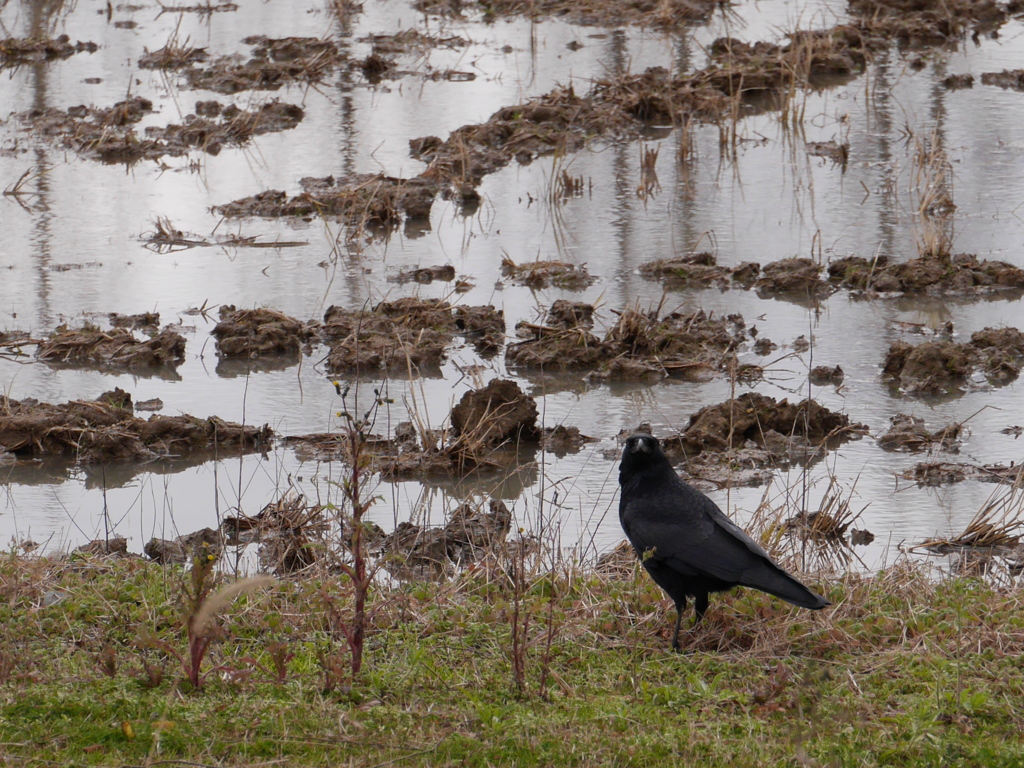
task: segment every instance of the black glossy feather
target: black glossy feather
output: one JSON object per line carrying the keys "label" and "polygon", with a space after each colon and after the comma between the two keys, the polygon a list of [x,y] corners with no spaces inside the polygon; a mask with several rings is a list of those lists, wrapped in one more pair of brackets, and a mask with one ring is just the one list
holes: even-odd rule
{"label": "black glossy feather", "polygon": [[629,540],[651,577],[676,603],[678,613],[672,646],[678,649],[678,631],[688,595],[696,600],[695,623],[699,622],[708,604],[708,594],[740,586],[759,589],[801,607],[819,609],[829,605],[828,601],[810,590],[779,567],[757,543],[723,513],[713,501],[678,477],[654,436],[641,433],[627,438],[620,466],[620,521]]}

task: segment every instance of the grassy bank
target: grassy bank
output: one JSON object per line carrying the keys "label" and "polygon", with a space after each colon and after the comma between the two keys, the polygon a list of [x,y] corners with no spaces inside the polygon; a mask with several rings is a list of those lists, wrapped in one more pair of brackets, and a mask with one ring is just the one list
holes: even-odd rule
{"label": "grassy bank", "polygon": [[200,690],[189,684],[175,652],[189,660],[185,627],[189,581],[181,569],[132,560],[82,557],[54,561],[8,555],[0,563],[0,680],[0,751],[12,765],[403,765],[1024,765],[1024,678],[1019,657],[1024,645],[1020,591],[965,577],[937,580],[921,566],[906,564],[870,578],[811,579],[836,605],[819,613],[801,611],[760,593],[742,589],[715,599],[704,626],[684,639],[688,652],[674,655],[667,648],[673,612],[647,577],[630,570],[615,575],[573,570],[535,572],[517,584],[499,564],[483,565],[452,580],[376,589],[371,595],[371,624],[361,679],[348,679],[344,627],[350,621],[344,579],[327,577],[282,582],[239,597],[210,626],[211,649],[202,661]]}

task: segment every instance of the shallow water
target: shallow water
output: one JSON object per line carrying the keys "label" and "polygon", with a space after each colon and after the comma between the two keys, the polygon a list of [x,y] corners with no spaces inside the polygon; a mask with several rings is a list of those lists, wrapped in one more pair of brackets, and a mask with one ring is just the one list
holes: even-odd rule
{"label": "shallow water", "polygon": [[[186,413],[270,425],[282,436],[335,428],[340,401],[319,363],[325,349],[285,369],[254,372],[217,362],[207,318],[186,311],[206,305],[267,306],[303,319],[320,318],[330,304],[351,307],[406,295],[445,296],[450,285],[398,285],[386,279],[406,267],[450,263],[477,286],[459,301],[502,307],[510,335],[519,319],[537,320],[558,297],[599,303],[599,326],[614,322],[614,310],[661,301],[662,286],[638,276],[638,264],[694,250],[714,249],[723,265],[800,256],[886,255],[897,261],[917,256],[919,231],[913,192],[913,142],[937,132],[954,168],[953,250],[1024,266],[1024,95],[980,84],[980,73],[1018,66],[1024,52],[1024,24],[1011,22],[994,38],[929,52],[921,70],[895,50],[880,56],[863,77],[799,97],[803,118],[795,129],[772,111],[740,121],[734,146],[722,148],[718,126],[693,127],[690,159],[679,161],[680,131],[661,131],[644,145],[658,148],[659,192],[638,198],[641,145],[600,145],[568,157],[511,166],[483,180],[479,212],[464,218],[449,202],[435,202],[429,231],[406,231],[357,249],[346,247],[338,222],[220,221],[210,207],[275,187],[294,194],[302,177],[377,171],[409,177],[425,167],[408,155],[409,139],[446,133],[562,84],[584,92],[595,78],[657,65],[686,72],[703,66],[705,46],[721,34],[776,41],[790,29],[828,26],[843,18],[842,2],[744,2],[683,35],[520,21],[438,23],[395,1],[369,2],[344,28],[317,2],[241,0],[237,13],[161,15],[155,3],[116,8],[109,20],[98,3],[0,5],[1,28],[12,37],[42,30],[100,44],[98,52],[2,72],[0,94],[5,113],[86,103],[107,107],[130,91],[158,105],[143,125],[179,122],[197,100],[211,98],[246,106],[273,99],[302,104],[307,114],[296,129],[258,137],[245,148],[125,166],[95,164],[33,139],[13,117],[0,126],[0,187],[8,187],[30,168],[29,194],[0,200],[0,326],[46,333],[59,323],[149,310],[189,327],[187,360],[172,378],[120,376],[0,359],[0,383],[9,396],[61,403],[121,386],[137,400],[161,397],[165,414]],[[437,427],[464,391],[495,376],[510,375],[537,398],[544,425],[569,424],[600,440],[563,459],[540,452],[516,475],[443,484],[381,483],[372,516],[386,528],[411,517],[437,522],[464,497],[492,493],[508,500],[523,525],[557,520],[563,545],[603,551],[622,539],[616,516],[616,433],[647,420],[661,436],[685,427],[693,411],[731,396],[730,382],[587,385],[576,376],[544,377],[506,371],[500,355],[475,380],[461,371],[483,361],[459,341],[438,375],[359,382],[360,392],[384,386],[395,402],[380,416],[395,425],[413,411]],[[961,397],[931,401],[902,397],[880,379],[882,358],[904,321],[936,328],[951,320],[961,341],[985,326],[1024,324],[1018,298],[859,300],[843,291],[815,304],[760,298],[752,291],[670,290],[665,306],[741,314],[781,348],[764,360],[748,350],[740,360],[772,365],[755,390],[777,397],[806,398],[809,366],[842,364],[844,387],[813,388],[816,399],[881,433],[897,411],[922,416],[930,429],[971,416],[959,460],[985,464],[1018,460],[1022,444],[999,430],[1024,421],[1019,385],[973,387]],[[1,468],[0,538],[73,546],[111,530],[126,536],[135,552],[150,538],[210,526],[234,507],[252,515],[292,483],[312,497],[335,500],[338,466],[299,463],[289,448],[269,454],[201,463],[76,468],[46,463]],[[415,74],[372,86],[348,71],[322,86],[224,95],[179,89],[176,76],[133,67],[142,51],[160,49],[173,34],[217,55],[248,50],[240,41],[251,34],[332,36],[359,58],[371,50],[361,37],[413,28],[467,38],[469,47],[401,57],[401,67],[419,72],[450,68],[477,74],[473,82],[434,81]],[[850,490],[876,542],[856,551],[869,569],[893,558],[898,545],[961,529],[996,487],[971,481],[927,490],[894,478],[923,456],[886,453],[866,437],[845,445],[808,471],[781,472],[770,495],[786,489],[814,510],[832,473]],[[505,254],[517,262],[550,258],[585,263],[598,282],[584,291],[530,290],[503,281],[499,263]],[[287,248],[193,248],[164,254],[147,249],[141,239],[159,217],[198,235],[231,233],[306,244]],[[735,488],[710,494],[743,521],[761,498],[764,488]],[[805,141],[849,141],[848,168],[805,154]],[[553,200],[552,180],[565,169],[585,179],[584,195]],[[977,78],[972,89],[946,90],[941,78],[966,71]],[[800,334],[814,341],[810,352],[785,356]]]}

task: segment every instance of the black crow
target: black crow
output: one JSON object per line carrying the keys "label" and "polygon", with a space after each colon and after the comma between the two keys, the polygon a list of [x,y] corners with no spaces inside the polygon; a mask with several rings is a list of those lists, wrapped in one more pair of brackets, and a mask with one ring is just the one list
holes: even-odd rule
{"label": "black crow", "polygon": [[820,609],[830,604],[780,568],[756,542],[726,516],[712,500],[680,478],[663,452],[657,439],[650,434],[638,433],[627,438],[620,466],[619,482],[621,491],[619,511],[621,525],[647,572],[675,603],[678,615],[672,640],[672,649],[679,650],[678,634],[688,595],[695,599],[695,625],[701,620],[708,606],[708,594],[740,586],[756,588],[801,607]]}

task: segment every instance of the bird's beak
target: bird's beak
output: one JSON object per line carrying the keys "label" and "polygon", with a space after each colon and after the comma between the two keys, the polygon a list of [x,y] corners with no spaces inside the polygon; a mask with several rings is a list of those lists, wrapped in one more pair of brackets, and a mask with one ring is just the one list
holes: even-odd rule
{"label": "bird's beak", "polygon": [[651,451],[647,440],[640,439],[636,441],[635,447],[633,449],[633,453],[642,452],[647,453]]}

